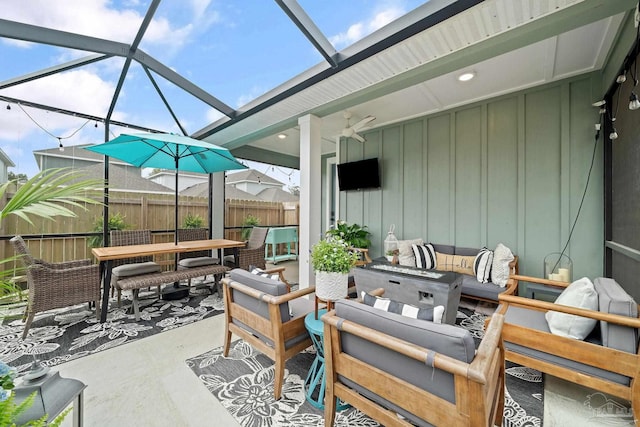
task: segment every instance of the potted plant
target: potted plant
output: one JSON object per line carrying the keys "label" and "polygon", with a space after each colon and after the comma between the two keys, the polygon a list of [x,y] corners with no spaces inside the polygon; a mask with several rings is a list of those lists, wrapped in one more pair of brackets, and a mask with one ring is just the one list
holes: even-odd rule
{"label": "potted plant", "polygon": [[333,301],[347,296],[348,288],[348,274],[358,259],[358,254],[349,250],[349,246],[343,240],[335,238],[328,238],[319,242],[313,246],[311,254],[311,262],[316,274],[316,296],[320,299],[326,301]]}
{"label": "potted plant", "polygon": [[355,223],[350,225],[345,222],[346,221],[339,220],[334,228],[332,228],[326,232],[326,236],[340,239],[345,242],[349,246],[355,248],[368,248],[371,244],[369,237],[372,234],[367,230],[367,226],[361,226]]}

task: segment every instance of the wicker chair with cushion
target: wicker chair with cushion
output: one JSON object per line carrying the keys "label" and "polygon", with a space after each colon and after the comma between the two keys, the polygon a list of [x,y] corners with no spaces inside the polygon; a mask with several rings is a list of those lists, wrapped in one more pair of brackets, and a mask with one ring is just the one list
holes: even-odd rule
{"label": "wicker chair with cushion", "polygon": [[[210,255],[210,251],[197,251],[180,253],[178,256],[178,269],[185,269],[220,264],[220,259]],[[209,238],[207,228],[194,228],[192,229],[178,229],[178,241],[181,242],[185,241],[204,240]],[[188,279],[189,287],[191,284],[191,279]]]}
{"label": "wicker chair with cushion", "polygon": [[[121,302],[121,291],[116,285],[119,279],[157,272],[161,272],[161,266],[153,261],[153,256],[143,256],[113,260],[111,287],[112,291],[117,288],[118,296],[118,306]],[[116,246],[151,244],[151,234],[150,230],[112,230],[110,233],[110,246]],[[158,293],[161,291],[158,286]]]}
{"label": "wicker chair with cushion", "polygon": [[23,239],[19,235],[11,239],[11,243],[27,270],[28,292],[28,304],[24,316],[26,321],[22,338],[26,338],[30,327],[36,313],[48,310],[70,306],[82,303],[95,303],[97,319],[100,319],[100,291],[101,287],[99,271],[99,266],[88,259],[74,261],[51,263],[35,258],[31,255]]}
{"label": "wicker chair with cushion", "polygon": [[306,315],[314,310],[314,303],[306,297],[314,292],[315,288],[311,287],[287,293],[287,287],[284,283],[254,274],[241,269],[233,269],[227,278],[222,279],[224,290],[225,320],[225,333],[224,356],[228,356],[233,333],[275,362],[275,373],[274,394],[275,400],[280,398],[284,376],[285,361],[312,345],[312,342],[304,322]]}
{"label": "wicker chair with cushion", "polygon": [[265,243],[269,228],[265,227],[253,227],[249,239],[246,244],[246,247],[237,249],[237,259],[232,255],[225,255],[224,260],[224,265],[233,268],[240,268],[248,271],[253,266],[259,268],[264,269],[266,265],[265,260]]}

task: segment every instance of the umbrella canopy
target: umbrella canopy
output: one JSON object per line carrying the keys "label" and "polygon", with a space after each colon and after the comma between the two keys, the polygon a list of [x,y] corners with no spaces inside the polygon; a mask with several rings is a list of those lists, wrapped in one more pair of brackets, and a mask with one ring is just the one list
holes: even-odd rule
{"label": "umbrella canopy", "polygon": [[160,133],[138,133],[136,134],[123,134],[111,140],[101,144],[85,147],[85,149],[113,157],[139,167],[157,168],[175,170],[175,242],[178,243],[177,237],[178,219],[178,171],[187,171],[201,173],[211,173],[229,170],[248,168],[241,163],[225,148],[189,137],[172,134]]}
{"label": "umbrella canopy", "polygon": [[103,144],[85,147],[88,150],[103,154],[126,162],[138,167],[143,167],[185,171],[201,173],[210,173],[229,170],[246,169],[226,148],[184,136],[162,133],[139,133],[137,134],[123,134]]}

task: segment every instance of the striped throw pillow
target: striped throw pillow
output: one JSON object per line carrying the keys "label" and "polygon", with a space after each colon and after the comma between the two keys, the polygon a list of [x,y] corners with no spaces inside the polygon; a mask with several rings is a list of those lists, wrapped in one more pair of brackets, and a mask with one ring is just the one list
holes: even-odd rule
{"label": "striped throw pillow", "polygon": [[432,244],[420,245],[412,244],[411,246],[415,257],[416,263],[416,267],[426,269],[435,269],[437,264],[436,259],[435,250]]}
{"label": "striped throw pillow", "polygon": [[399,314],[403,316],[415,319],[431,321],[435,323],[441,323],[444,312],[444,307],[440,305],[433,308],[419,308],[412,305],[403,303],[386,298],[373,296],[363,291],[361,294],[362,302],[377,309],[378,309],[388,312]]}
{"label": "striped throw pillow", "polygon": [[476,256],[473,266],[473,270],[477,280],[481,283],[487,283],[490,281],[492,264],[494,255],[492,251],[485,247],[484,246]]}
{"label": "striped throw pillow", "polygon": [[280,281],[280,277],[279,274],[274,274],[268,273],[263,270],[255,267],[250,269],[251,274],[254,274],[263,277],[271,279],[271,280]]}

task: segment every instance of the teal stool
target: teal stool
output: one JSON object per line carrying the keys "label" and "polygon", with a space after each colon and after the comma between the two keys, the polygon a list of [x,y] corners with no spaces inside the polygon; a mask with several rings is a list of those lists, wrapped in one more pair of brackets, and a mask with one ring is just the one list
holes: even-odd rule
{"label": "teal stool", "polygon": [[[323,346],[324,325],[320,318],[327,310],[323,309],[318,311],[317,320],[314,312],[309,313],[305,318],[305,326],[309,333],[312,341],[316,350],[316,356],[309,371],[304,384],[307,400],[310,404],[319,409],[324,409],[324,402],[326,382],[325,375],[324,344]],[[337,399],[336,411],[342,411],[351,405],[342,403]]]}

